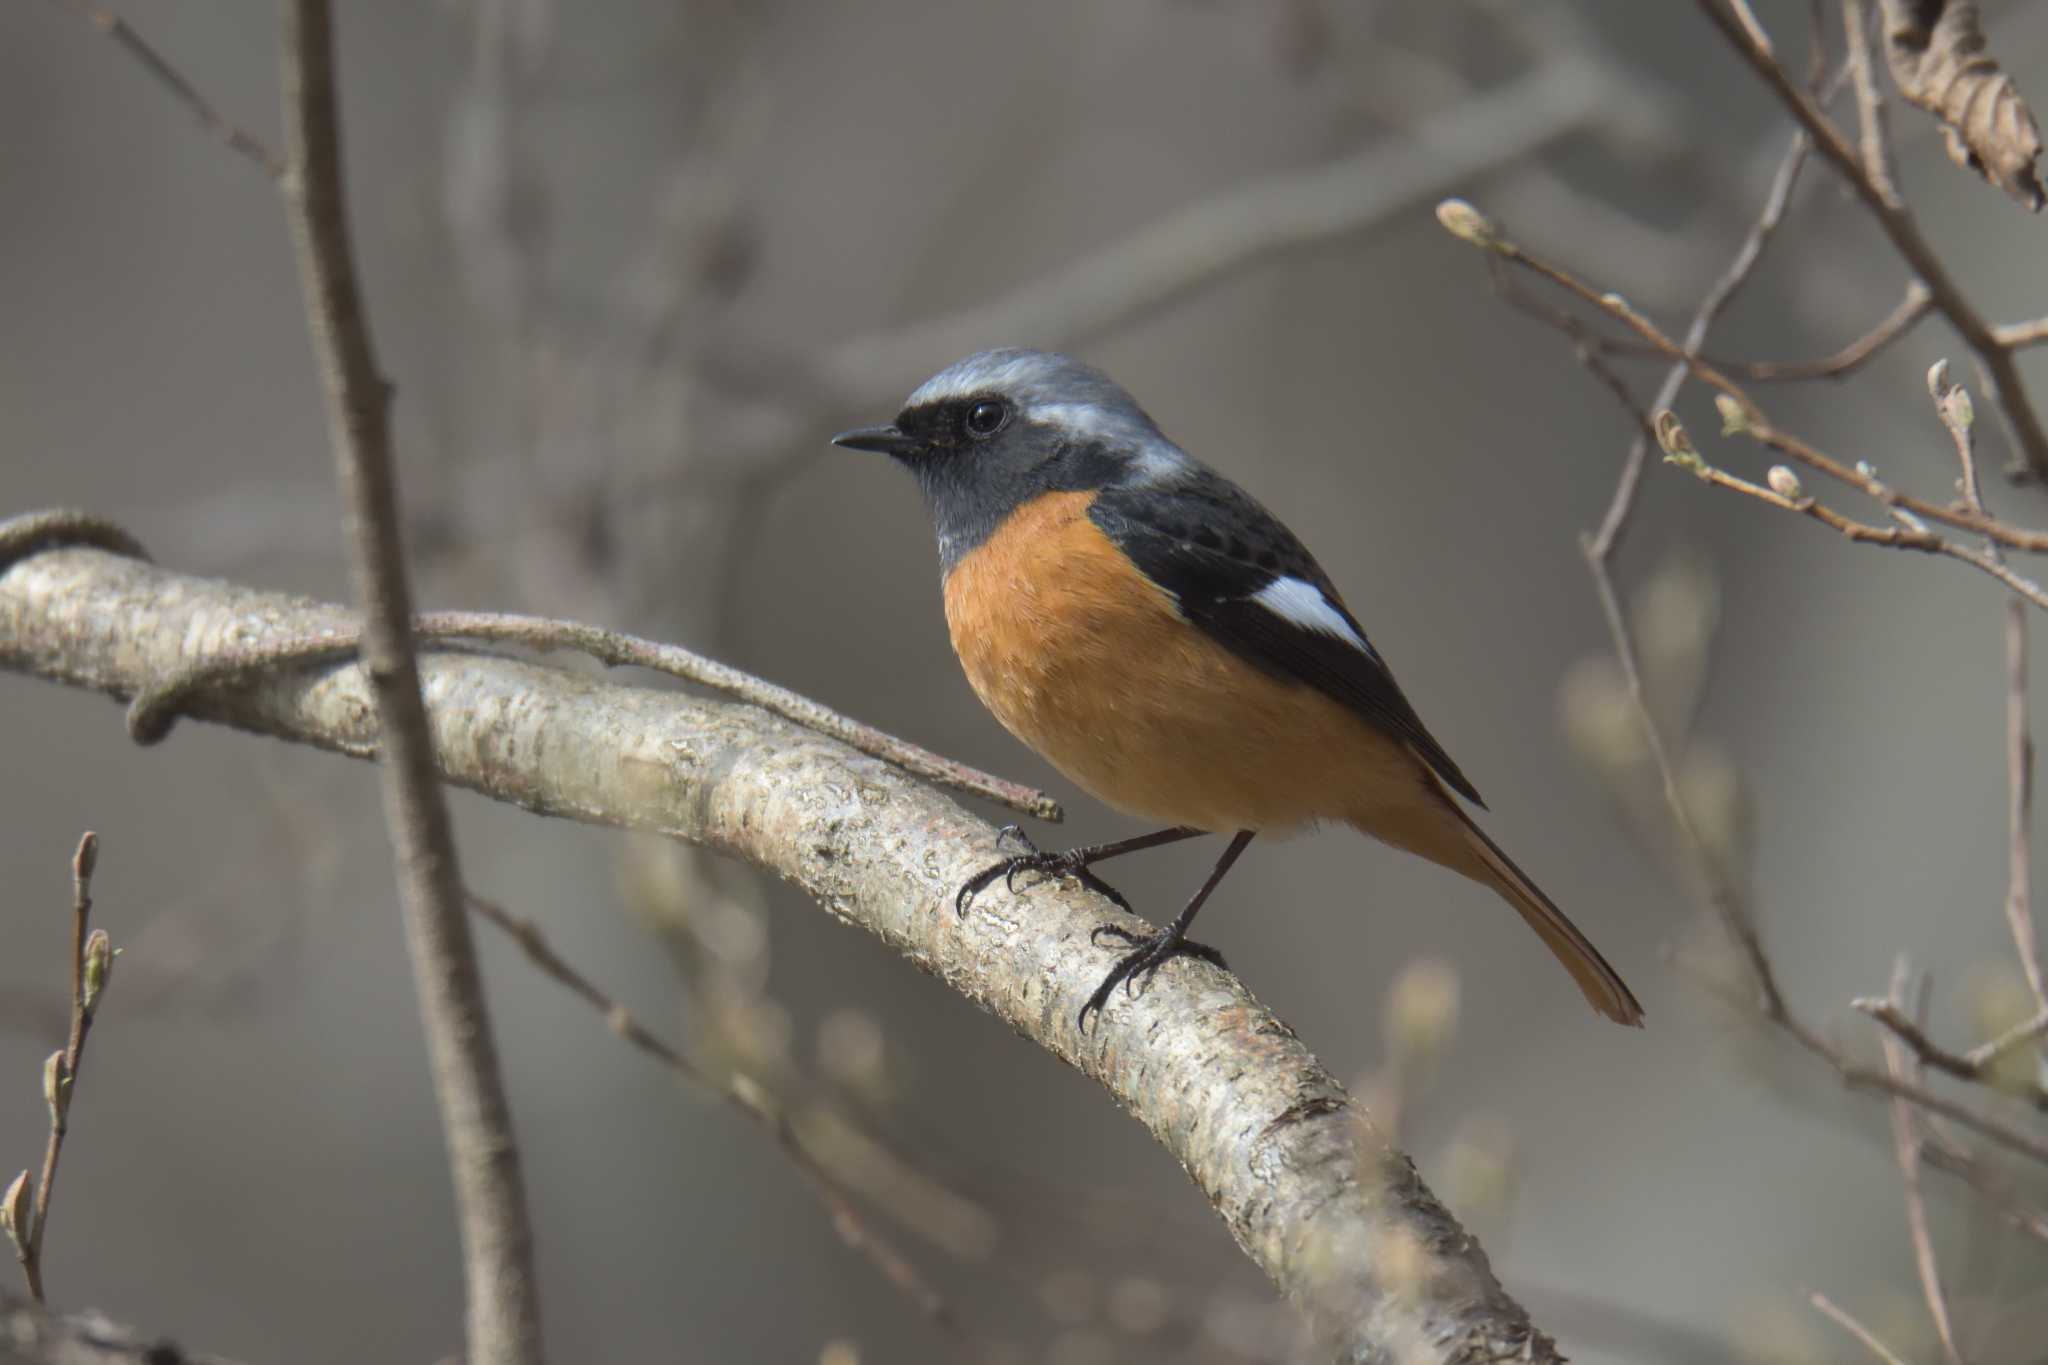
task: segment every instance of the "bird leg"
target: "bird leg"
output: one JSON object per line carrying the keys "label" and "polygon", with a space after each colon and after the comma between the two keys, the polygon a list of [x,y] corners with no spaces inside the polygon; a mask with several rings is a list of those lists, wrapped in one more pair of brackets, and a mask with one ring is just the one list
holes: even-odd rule
{"label": "bird leg", "polygon": [[1071,877],[1083,886],[1105,896],[1127,912],[1131,907],[1121,894],[1090,871],[1091,865],[1111,858],[1204,835],[1210,832],[1189,827],[1173,827],[1146,835],[1056,852],[1041,852],[1016,824],[1005,826],[998,835],[998,848],[1008,841],[1024,848],[1024,853],[1006,858],[971,877],[956,894],[956,912],[963,916],[979,893],[1001,878],[1012,895],[1017,891],[1014,879],[1019,872],[1033,872],[1048,877]]}
{"label": "bird leg", "polygon": [[1141,936],[1114,925],[1100,926],[1090,937],[1097,942],[1105,935],[1135,947],[1105,977],[1079,1012],[1079,1026],[1085,1033],[1090,1012],[1101,1012],[1118,983],[1124,984],[1128,993],[1172,956],[1186,953],[1224,968],[1223,956],[1214,948],[1186,939],[1186,933],[1203,904],[1253,838],[1255,831],[1239,830],[1199,889],[1167,928],[1149,936]]}

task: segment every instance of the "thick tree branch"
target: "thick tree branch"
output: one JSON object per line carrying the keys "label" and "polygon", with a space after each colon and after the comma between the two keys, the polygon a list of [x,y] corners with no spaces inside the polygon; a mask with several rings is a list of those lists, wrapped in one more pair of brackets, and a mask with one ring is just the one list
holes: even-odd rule
{"label": "thick tree branch", "polygon": [[282,78],[289,167],[283,183],[338,477],[345,498],[356,591],[365,608],[362,653],[379,734],[386,817],[396,859],[408,943],[452,1172],[465,1269],[467,1358],[471,1365],[538,1365],[543,1357],[531,1227],[515,1140],[469,925],[461,874],[438,774],[411,631],[412,611],[390,434],[388,386],[378,370],[356,277],[344,189],[331,14],[327,0],[296,0],[283,11]]}
{"label": "thick tree branch", "polygon": [[[748,706],[622,685],[540,665],[482,655],[431,652],[420,660],[438,764],[446,780],[539,813],[655,831],[738,856],[790,880],[841,919],[866,929],[1028,1038],[1101,1083],[1185,1166],[1247,1254],[1309,1315],[1342,1361],[1556,1361],[1555,1348],[1495,1280],[1485,1255],[1290,1030],[1219,969],[1184,960],[1169,964],[1135,1000],[1118,995],[1090,1035],[1073,1022],[1107,961],[1089,931],[1119,914],[1102,898],[1059,884],[984,896],[964,918],[950,908],[958,885],[989,860],[994,831],[937,792],[882,762]],[[0,666],[125,698],[218,652],[350,626],[345,608],[176,574],[94,548],[58,548],[23,559],[0,573]],[[282,672],[191,699],[191,715],[363,757],[376,748],[375,699],[361,666],[350,664]]]}
{"label": "thick tree branch", "polygon": [[52,1315],[32,1303],[19,1302],[0,1292],[0,1365],[232,1365],[223,1357],[185,1351],[161,1338],[145,1338],[94,1313]]}

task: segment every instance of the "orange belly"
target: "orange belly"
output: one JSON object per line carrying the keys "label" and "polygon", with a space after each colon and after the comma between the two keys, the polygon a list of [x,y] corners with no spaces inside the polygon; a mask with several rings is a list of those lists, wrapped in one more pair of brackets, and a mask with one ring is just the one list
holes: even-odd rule
{"label": "orange belly", "polygon": [[1371,827],[1434,808],[1439,798],[1422,764],[1405,746],[1314,688],[1277,679],[1239,659],[1182,619],[1171,596],[1141,575],[1087,517],[1091,493],[1043,495],[1017,511],[948,574],[944,598],[952,642],[975,692],[1002,724],[1084,790],[1114,808],[1165,824],[1281,832],[1327,818]]}

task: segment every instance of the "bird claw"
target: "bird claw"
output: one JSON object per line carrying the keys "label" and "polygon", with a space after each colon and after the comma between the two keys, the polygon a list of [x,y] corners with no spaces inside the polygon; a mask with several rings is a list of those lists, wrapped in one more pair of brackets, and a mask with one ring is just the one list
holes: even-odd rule
{"label": "bird claw", "polygon": [[1124,985],[1127,996],[1135,998],[1139,985],[1148,982],[1151,976],[1172,957],[1185,955],[1200,959],[1227,971],[1228,967],[1221,952],[1208,945],[1174,935],[1170,929],[1144,935],[1112,924],[1099,926],[1091,932],[1091,943],[1098,946],[1105,935],[1135,949],[1120,960],[1103,979],[1080,1010],[1077,1022],[1080,1032],[1087,1033],[1090,1013],[1100,1015],[1118,984]]}
{"label": "bird claw", "polygon": [[1129,913],[1131,906],[1120,892],[1092,872],[1086,863],[1075,859],[1073,850],[1062,852],[1042,852],[1016,824],[1004,826],[998,833],[997,846],[999,853],[1007,842],[1024,850],[1006,857],[970,877],[956,895],[956,913],[964,916],[976,897],[1000,878],[1010,895],[1020,894],[1015,877],[1021,872],[1037,873],[1045,877],[1066,877],[1105,897]]}

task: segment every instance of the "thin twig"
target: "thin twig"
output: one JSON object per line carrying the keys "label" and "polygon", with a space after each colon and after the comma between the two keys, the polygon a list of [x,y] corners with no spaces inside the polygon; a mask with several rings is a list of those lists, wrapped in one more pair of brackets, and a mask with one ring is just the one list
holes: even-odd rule
{"label": "thin twig", "polygon": [[467,1359],[474,1365],[539,1365],[543,1355],[531,1229],[518,1154],[465,908],[460,870],[439,778],[410,627],[412,608],[402,543],[389,426],[390,389],[378,370],[357,282],[348,230],[329,0],[294,0],[285,10],[282,83],[291,169],[283,180],[339,478],[347,506],[354,575],[366,618],[363,653],[379,716],[387,822],[396,854],[408,940],[451,1164],[465,1260]]}
{"label": "thin twig", "polygon": [[[1898,304],[1868,331],[1827,356],[1792,361],[1736,359],[1704,352],[1698,357],[1726,374],[1738,375],[1753,382],[1778,383],[1847,378],[1909,332],[1932,311],[1930,296],[1918,280],[1909,280]],[[1598,351],[1631,357],[1667,358],[1663,348],[1636,338],[1600,336],[1593,341]]]}
{"label": "thin twig", "polygon": [[[1915,1110],[1906,1099],[1894,1096],[1890,1106],[1895,1156],[1899,1167],[1916,1271],[1947,1365],[1965,1365],[1954,1336],[1949,1309],[1932,1240],[1920,1178],[1922,1146]],[[1911,1082],[1914,1078],[1912,1064],[1903,1045],[1892,1033],[1880,1034],[1888,1074],[1896,1081]],[[1889,1000],[1895,1011],[1905,1013],[1910,971],[1903,955],[1896,962]]]}
{"label": "thin twig", "polygon": [[2048,316],[2026,322],[2002,325],[1994,328],[1994,336],[2000,344],[2010,349],[2016,350],[2048,343]]}
{"label": "thin twig", "polygon": [[1988,1068],[2009,1053],[2031,1042],[2048,1036],[2048,1008],[2031,1018],[2022,1022],[1964,1054],[1966,1063],[1980,1070]]}
{"label": "thin twig", "polygon": [[[717,690],[894,764],[919,777],[1055,823],[1063,818],[1062,807],[1047,793],[981,771],[844,716],[800,694],[684,648],[580,623],[507,613],[437,612],[417,614],[412,627],[417,639],[486,641],[540,650],[576,650],[612,667],[634,665]],[[166,678],[134,698],[127,717],[130,735],[142,744],[163,739],[182,706],[198,691],[241,682],[273,668],[354,657],[360,649],[360,633],[349,631],[240,649]]]}
{"label": "thin twig", "polygon": [[283,160],[263,142],[220,113],[176,67],[121,17],[83,0],[60,0],[62,4],[86,20],[135,60],[195,117],[204,131],[257,166],[273,180],[282,179],[286,169]]}
{"label": "thin twig", "polygon": [[[1743,895],[1706,848],[1678,785],[1676,766],[1650,709],[1633,641],[1608,564],[1613,541],[1602,547],[1590,533],[1581,541],[1621,671],[1673,824],[1708,902],[1742,956],[1758,1012],[1807,1051],[1828,1064],[1849,1088],[1879,1090],[1955,1121],[2035,1160],[2048,1162],[2048,1141],[1989,1117],[1925,1088],[1854,1061],[1790,1009]],[[1493,222],[1461,200],[1439,206],[1439,218],[1451,233],[1495,256],[1519,264],[1627,325],[1665,354],[1737,401],[1744,423],[1762,423],[1761,413],[1732,380],[1673,342],[1617,295],[1603,294],[1512,244]],[[1850,520],[1802,495],[1782,494],[1705,465],[1667,409],[1652,425],[1673,455],[1702,477],[1822,521],[1852,538],[1948,554],[1984,569],[2048,609],[2048,594],[1975,551],[1933,535],[1923,526],[1870,527]],[[1816,451],[1819,461],[1896,512],[1922,505],[1890,490],[1870,473],[1851,471]],[[1597,362],[1598,354],[1585,343],[1583,325],[1567,315],[1556,323],[1578,342],[1578,356],[1628,405],[1626,386]],[[1980,526],[1990,520],[1984,514],[1942,508],[1946,519]],[[1628,404],[1639,424],[1650,420]],[[1797,440],[1774,432],[1779,441]]]}
{"label": "thin twig", "polygon": [[1751,10],[1747,0],[1728,0],[1731,9],[1755,45],[1765,53],[1774,56],[1768,35]]}
{"label": "thin twig", "polygon": [[2009,885],[2005,911],[2024,975],[2044,1018],[2048,1020],[2048,991],[2032,913],[2031,886],[2031,820],[2034,751],[2029,718],[2026,615],[2019,601],[2008,600],[2005,618],[2006,683],[2006,739],[2008,782],[2008,843]]}
{"label": "thin twig", "polygon": [[1897,209],[1902,203],[1896,187],[1887,132],[1883,95],[1874,76],[1870,33],[1866,24],[1870,0],[1842,0],[1847,59],[1856,98],[1863,169],[1881,199],[1889,206]]}
{"label": "thin twig", "polygon": [[1884,1365],[1906,1365],[1903,1359],[1872,1333],[1863,1324],[1818,1291],[1810,1291],[1808,1297],[1810,1304],[1853,1336]]}
{"label": "thin twig", "polygon": [[[32,1298],[38,1303],[45,1302],[41,1255],[49,1210],[68,1127],[69,1110],[88,1035],[101,992],[111,969],[112,948],[104,933],[90,932],[91,883],[97,857],[97,835],[89,830],[82,835],[72,858],[72,885],[70,961],[70,1016],[66,1046],[45,1060],[44,1095],[50,1123],[44,1156],[31,1205],[24,1210],[15,1202],[24,1197],[26,1172],[9,1191],[8,1228]],[[25,1213],[26,1232],[16,1222]]]}
{"label": "thin twig", "polygon": [[1668,408],[1651,416],[1652,424],[1672,443],[1666,446],[1667,457],[1707,483],[1749,496],[1765,503],[1812,519],[1857,542],[1948,557],[1969,565],[2005,584],[2014,594],[2041,609],[2048,610],[2048,589],[2012,570],[1993,549],[1975,550],[1934,532],[1899,506],[1889,509],[1900,524],[1879,527],[1850,518],[1801,491],[1782,493],[1713,466],[1700,457]]}
{"label": "thin twig", "polygon": [[[2030,852],[2033,758],[2027,689],[2027,624],[2022,606],[2015,598],[2007,603],[2004,635],[2007,793],[2008,797],[2008,891],[2005,900],[2006,915],[2025,978],[2038,1011],[2048,1015],[2048,992],[2032,917]],[[1989,517],[1973,439],[1973,406],[1965,389],[1951,382],[1945,360],[1930,368],[1928,380],[1939,418],[1952,437],[1962,472],[1960,485],[1966,505],[1974,512]],[[1985,554],[2000,563],[2004,562],[1997,543],[1987,543]]]}
{"label": "thin twig", "polygon": [[[2004,1033],[1968,1053],[1956,1054],[1935,1043],[1918,1024],[1900,1012],[1889,1000],[1875,997],[1860,997],[1851,1001],[1852,1006],[1881,1024],[1912,1051],[1917,1062],[1963,1080],[1978,1081],[1986,1079],[1994,1062],[2004,1053],[2048,1031],[2048,1011]],[[2044,1112],[2048,1112],[2048,1089],[2037,1085],[2025,1091],[2025,1099]]]}
{"label": "thin twig", "polygon": [[[1454,233],[1502,259],[1527,270],[1628,327],[1659,354],[1684,363],[1693,375],[1738,405],[1733,430],[1867,495],[1890,509],[1905,509],[1921,519],[1982,535],[2008,547],[2032,553],[2048,552],[2048,532],[2014,526],[1968,507],[1933,502],[1888,487],[1862,464],[1852,468],[1789,432],[1775,426],[1751,396],[1719,367],[1692,355],[1618,294],[1598,290],[1561,267],[1507,240],[1490,220],[1459,200],[1440,207],[1440,216],[1470,215]],[[1942,551],[1930,543],[1903,543],[1908,548]],[[2022,586],[2001,577],[2017,590]]]}
{"label": "thin twig", "polygon": [[2038,475],[2048,476],[2048,437],[2034,408],[2010,348],[2002,343],[1987,320],[1968,300],[1905,206],[1891,202],[1867,173],[1858,154],[1815,101],[1797,87],[1776,59],[1766,38],[1744,5],[1733,8],[1722,0],[1696,0],[1699,6],[1813,138],[1817,150],[1839,170],[1862,200],[1907,266],[1927,286],[1933,306],[1952,324],[1986,370],[1992,398],[2005,409],[2027,466]]}
{"label": "thin twig", "polygon": [[[1615,382],[1608,384],[1638,418],[1638,428],[1598,531],[1581,537],[1581,545],[1623,677],[1647,747],[1662,783],[1667,807],[1701,877],[1707,899],[1748,960],[1761,1007],[1774,1018],[1786,1011],[1769,963],[1739,894],[1709,854],[1678,786],[1676,770],[1653,717],[1632,636],[1610,570],[1610,560],[1632,510],[1648,448],[1649,420],[1627,400],[1626,389]],[[1717,316],[1752,273],[1780,220],[1808,151],[1804,137],[1795,136],[1782,159],[1759,216],[1723,274],[1702,301],[1687,332],[1685,353],[1666,376],[1658,395],[1674,397]],[[1497,252],[1512,247],[1490,231],[1482,244]],[[1580,359],[1592,369],[1597,359],[1581,347]]]}
{"label": "thin twig", "polygon": [[1846,378],[1914,328],[1931,311],[1931,297],[1918,279],[1909,281],[1899,302],[1891,312],[1868,332],[1827,357],[1805,361],[1715,362],[1725,368],[1759,382],[1778,382]]}
{"label": "thin twig", "polygon": [[2020,1199],[2018,1189],[2013,1181],[1990,1167],[1976,1154],[1945,1138],[1939,1125],[1930,1124],[1926,1142],[1922,1146],[1922,1159],[1929,1167],[1962,1180],[1986,1201],[1991,1212],[2014,1228],[2044,1243],[2048,1243],[2048,1211],[2026,1205]]}
{"label": "thin twig", "polygon": [[[1687,356],[1696,358],[1715,320],[1746,283],[1783,218],[1790,196],[1810,152],[1810,143],[1803,133],[1795,133],[1782,157],[1763,206],[1730,263],[1698,305],[1682,343]],[[1585,551],[1604,563],[1612,553],[1633,506],[1650,443],[1646,426],[1632,439],[1610,506]],[[1653,410],[1672,406],[1689,371],[1686,362],[1672,364],[1649,406]]]}
{"label": "thin twig", "polygon": [[615,1035],[663,1063],[690,1085],[713,1093],[766,1131],[825,1205],[837,1234],[848,1247],[867,1258],[893,1286],[910,1298],[924,1316],[957,1333],[960,1325],[943,1297],[910,1262],[864,1220],[852,1198],[804,1144],[782,1108],[762,1084],[741,1072],[720,1079],[706,1073],[681,1051],[641,1025],[629,1011],[561,957],[534,923],[473,892],[467,894],[468,908],[510,938],[534,966],[597,1010]]}

